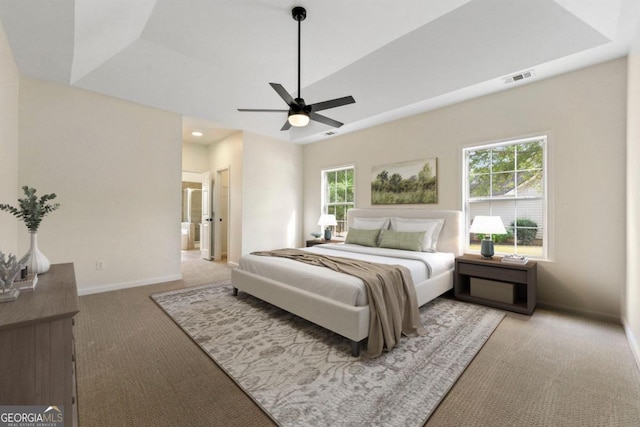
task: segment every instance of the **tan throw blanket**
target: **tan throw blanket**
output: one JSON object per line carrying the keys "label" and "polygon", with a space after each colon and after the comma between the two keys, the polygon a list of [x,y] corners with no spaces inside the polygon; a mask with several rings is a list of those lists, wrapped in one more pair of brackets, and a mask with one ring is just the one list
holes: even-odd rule
{"label": "tan throw blanket", "polygon": [[390,350],[399,342],[401,335],[414,336],[424,333],[420,320],[416,292],[409,270],[405,267],[398,265],[388,265],[340,257],[315,254],[298,249],[279,249],[279,250],[255,252],[252,255],[283,257],[313,265],[326,267],[335,271],[351,275],[360,278],[365,284],[367,290],[370,312],[369,334],[366,355],[372,357],[380,355],[383,350]]}

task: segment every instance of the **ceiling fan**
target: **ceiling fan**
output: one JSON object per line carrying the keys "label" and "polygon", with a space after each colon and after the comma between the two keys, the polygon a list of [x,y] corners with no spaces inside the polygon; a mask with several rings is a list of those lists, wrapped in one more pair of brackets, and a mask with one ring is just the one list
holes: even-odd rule
{"label": "ceiling fan", "polygon": [[288,118],[282,127],[280,131],[287,131],[291,126],[300,127],[305,126],[312,120],[335,127],[341,127],[343,123],[325,116],[317,113],[319,111],[334,108],[348,104],[355,103],[355,99],[351,96],[344,97],[307,105],[301,96],[300,85],[300,43],[301,23],[306,17],[306,9],[302,7],[298,6],[292,9],[292,16],[294,20],[298,22],[298,84],[297,91],[298,97],[294,99],[285,89],[283,86],[277,83],[269,83],[272,87],[285,102],[289,106],[289,110],[281,109],[237,109],[241,112],[288,112]]}

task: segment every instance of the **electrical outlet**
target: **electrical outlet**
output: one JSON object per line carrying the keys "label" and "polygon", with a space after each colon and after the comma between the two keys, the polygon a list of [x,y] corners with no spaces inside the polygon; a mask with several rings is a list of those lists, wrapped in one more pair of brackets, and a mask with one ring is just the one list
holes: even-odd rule
{"label": "electrical outlet", "polygon": [[104,271],[104,261],[96,261],[96,270],[99,271]]}

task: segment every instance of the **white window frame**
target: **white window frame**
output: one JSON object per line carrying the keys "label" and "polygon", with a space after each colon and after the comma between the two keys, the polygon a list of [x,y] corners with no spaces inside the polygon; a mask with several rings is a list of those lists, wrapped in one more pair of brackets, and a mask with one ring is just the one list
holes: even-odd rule
{"label": "white window frame", "polygon": [[[328,214],[327,191],[327,186],[326,177],[328,173],[351,169],[353,172],[353,207],[355,207],[356,193],[356,169],[354,164],[349,164],[325,169],[321,169],[321,209],[320,214]],[[348,230],[348,225],[345,218],[344,228],[341,234],[344,235]],[[322,226],[319,226],[320,231],[323,232]]]}
{"label": "white window frame", "polygon": [[[472,218],[470,218],[469,181],[468,156],[470,152],[480,150],[520,144],[537,141],[543,141],[543,187],[542,191],[543,209],[542,215],[543,219],[542,232],[543,245],[542,248],[542,255],[538,256],[534,256],[528,255],[529,258],[540,260],[550,260],[551,244],[549,238],[551,226],[549,222],[549,201],[550,197],[549,192],[549,164],[548,159],[550,148],[550,137],[549,133],[543,133],[533,136],[506,140],[465,147],[462,150],[462,204],[465,221],[465,252],[474,253],[479,253],[479,250],[474,250],[470,248],[470,233],[469,231]],[[496,197],[487,197],[484,201],[493,200],[505,200],[504,198]],[[525,200],[528,198],[510,197],[507,200]],[[497,255],[504,255],[504,254],[496,252]]]}

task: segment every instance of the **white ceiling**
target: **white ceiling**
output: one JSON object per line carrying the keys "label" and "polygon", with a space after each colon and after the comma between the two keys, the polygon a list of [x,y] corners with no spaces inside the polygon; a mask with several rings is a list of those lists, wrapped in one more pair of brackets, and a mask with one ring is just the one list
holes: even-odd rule
{"label": "white ceiling", "polygon": [[[626,55],[640,16],[640,0],[349,0],[298,1],[272,0],[69,0],[46,1],[0,0],[0,18],[21,74],[78,87],[183,114],[185,140],[210,143],[240,129],[298,143],[307,143],[327,138],[327,130],[342,134]],[[297,24],[290,15],[293,5],[307,8],[307,19],[302,22],[302,95],[308,104],[348,95],[355,97],[357,103],[322,112],[346,124],[338,129],[314,122],[306,127],[280,131],[287,113],[238,113],[237,108],[287,108],[268,82],[280,83],[292,94],[297,87]],[[535,76],[523,82],[504,84],[503,77],[533,68]],[[197,140],[189,134],[193,130],[201,130],[206,134]]]}

